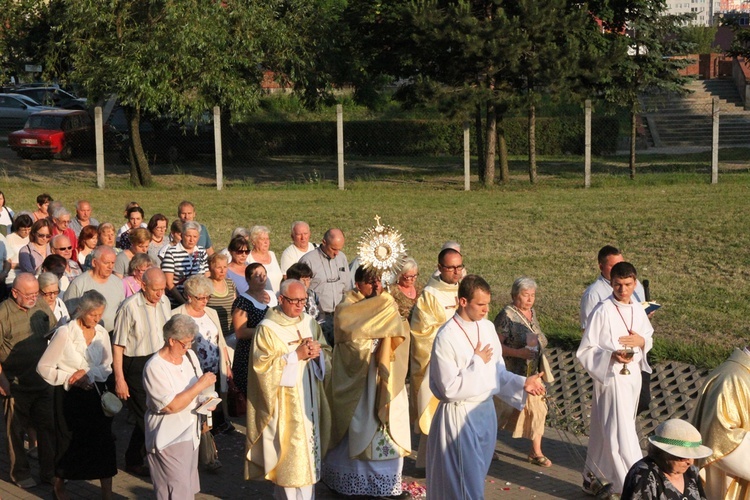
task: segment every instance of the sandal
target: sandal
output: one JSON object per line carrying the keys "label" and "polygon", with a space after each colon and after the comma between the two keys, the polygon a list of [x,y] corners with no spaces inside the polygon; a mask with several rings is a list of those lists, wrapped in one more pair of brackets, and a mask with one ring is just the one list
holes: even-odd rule
{"label": "sandal", "polygon": [[551,461],[547,457],[543,455],[539,456],[534,456],[528,455],[528,462],[534,465],[547,468],[552,466]]}

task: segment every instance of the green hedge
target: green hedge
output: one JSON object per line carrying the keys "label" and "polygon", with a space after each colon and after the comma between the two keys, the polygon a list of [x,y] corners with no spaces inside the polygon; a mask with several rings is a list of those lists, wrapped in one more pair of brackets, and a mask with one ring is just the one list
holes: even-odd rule
{"label": "green hedge", "polygon": [[[447,120],[378,120],[374,121],[349,121],[344,123],[345,153],[354,156],[460,156],[463,152],[462,124]],[[230,129],[230,143],[234,149],[258,156],[297,155],[336,155],[336,131],[334,122],[247,122],[233,125]],[[541,155],[582,154],[584,149],[584,125],[582,116],[559,118],[537,118],[537,153]],[[616,150],[619,127],[617,119],[609,117],[597,117],[592,120],[592,152],[596,155],[612,153]],[[511,118],[503,121],[510,154],[525,155],[528,147],[527,122],[526,118]],[[471,153],[476,154],[474,140]]]}

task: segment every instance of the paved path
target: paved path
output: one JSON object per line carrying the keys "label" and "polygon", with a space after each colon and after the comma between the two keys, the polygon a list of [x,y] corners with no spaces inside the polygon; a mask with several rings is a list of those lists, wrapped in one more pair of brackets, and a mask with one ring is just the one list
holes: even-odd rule
{"label": "paved path", "polygon": [[[511,439],[509,434],[501,432],[496,447],[498,459],[493,462],[486,480],[486,499],[573,499],[588,498],[580,490],[580,471],[582,464],[577,454],[585,455],[586,437],[581,446],[577,437],[561,433],[554,429],[547,429],[543,447],[546,454],[554,464],[551,468],[540,468],[527,463],[528,441]],[[200,469],[202,491],[197,499],[272,499],[272,490],[269,482],[243,481],[243,458],[244,434],[236,432],[229,436],[217,436],[216,441],[224,467],[213,473]],[[113,429],[117,437],[119,472],[113,480],[115,499],[134,499],[153,498],[151,483],[123,471],[123,455],[131,427],[127,423],[127,409],[116,417]],[[1,500],[52,498],[52,488],[46,484],[28,490],[23,490],[10,483],[8,473],[8,462],[4,439],[0,447],[0,496]],[[73,481],[68,484],[68,491],[72,499],[100,499],[98,481]],[[425,484],[424,478],[414,478],[414,457],[405,459],[404,481]],[[338,499],[323,484],[319,484],[316,491],[318,499]],[[37,463],[32,460],[33,476],[38,479]],[[234,419],[238,431],[244,432],[244,427],[238,423],[242,419]]]}

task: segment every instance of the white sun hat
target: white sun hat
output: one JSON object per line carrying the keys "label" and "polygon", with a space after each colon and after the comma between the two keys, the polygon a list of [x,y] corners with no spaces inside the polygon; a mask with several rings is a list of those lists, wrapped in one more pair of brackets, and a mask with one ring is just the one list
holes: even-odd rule
{"label": "white sun hat", "polygon": [[681,458],[691,458],[696,459],[705,458],[713,454],[713,450],[706,446],[702,445],[702,438],[700,432],[692,425],[686,421],[678,419],[670,419],[659,425],[655,430],[653,435],[648,438],[650,443],[656,447],[674,456]]}

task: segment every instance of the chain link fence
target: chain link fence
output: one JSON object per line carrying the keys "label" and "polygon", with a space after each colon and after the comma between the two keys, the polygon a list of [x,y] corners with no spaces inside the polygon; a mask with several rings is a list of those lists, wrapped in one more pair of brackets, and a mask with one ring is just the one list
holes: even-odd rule
{"label": "chain link fence", "polygon": [[[337,183],[359,180],[405,183],[431,182],[462,188],[465,170],[464,123],[447,119],[348,119],[342,114],[342,141],[338,139],[337,120],[303,121],[247,121],[232,124],[221,112],[220,127],[215,126],[214,113],[207,111],[197,122],[182,122],[166,117],[144,117],[139,127],[142,145],[155,175],[191,175],[219,185],[274,183]],[[711,174],[713,164],[723,173],[748,170],[750,115],[729,80],[715,79],[691,83],[691,94],[682,97],[665,95],[643,98],[636,124],[636,162],[638,174],[669,173]],[[583,184],[589,164],[591,174],[628,175],[631,124],[627,112],[607,114],[594,105],[590,118],[590,136],[587,140],[586,107],[577,105],[555,115],[543,112],[537,113],[535,130],[538,179],[579,178]],[[506,147],[510,181],[529,180],[529,121],[527,116],[509,116],[498,123],[497,172],[502,144]],[[130,159],[130,132],[124,110],[116,108],[103,112],[103,167],[106,175],[128,175]],[[470,181],[475,184],[479,168],[478,152],[487,152],[486,137],[478,144],[476,123],[470,123]],[[83,164],[96,164],[96,157],[83,149],[77,161]],[[35,160],[21,160],[6,149],[1,161],[11,163]],[[216,147],[217,128],[221,142],[220,156]],[[0,131],[0,140],[11,142],[6,132]]]}

